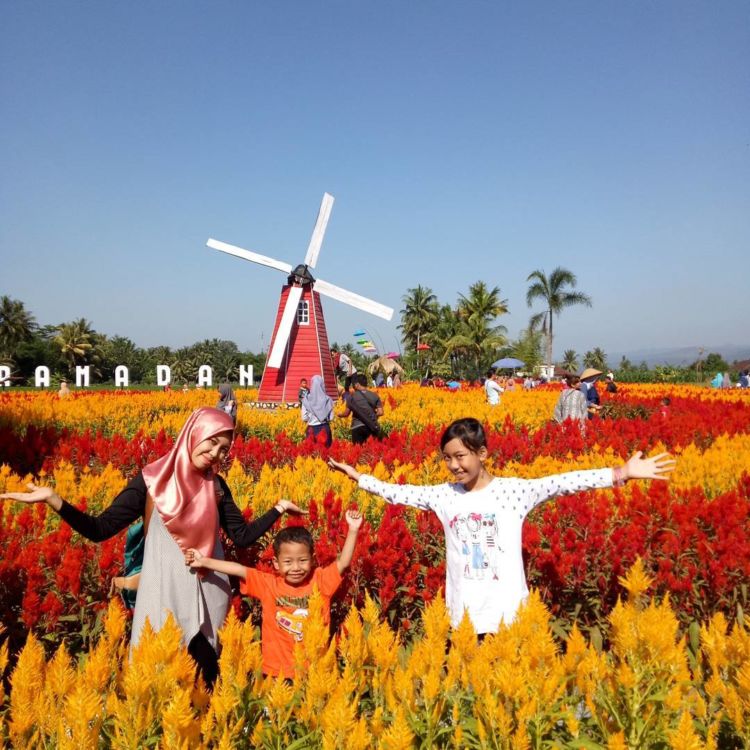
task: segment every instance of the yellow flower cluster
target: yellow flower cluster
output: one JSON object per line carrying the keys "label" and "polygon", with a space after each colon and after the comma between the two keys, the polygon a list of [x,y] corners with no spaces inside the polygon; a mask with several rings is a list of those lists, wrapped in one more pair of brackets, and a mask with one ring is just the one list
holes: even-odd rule
{"label": "yellow flower cluster", "polygon": [[[479,643],[467,618],[452,632],[443,600],[437,599],[425,609],[421,635],[405,649],[369,599],[362,610],[352,609],[337,640],[330,643],[319,597],[313,596],[304,639],[296,654],[297,672],[294,682],[261,677],[260,644],[253,626],[230,615],[221,634],[220,677],[212,694],[193,682],[193,665],[171,620],[156,635],[148,629],[128,659],[123,638],[124,620],[119,603],[110,603],[103,636],[86,658],[75,664],[63,647],[47,662],[40,645],[31,635],[11,675],[7,710],[0,713],[0,739],[15,748],[313,748],[346,750],[428,748],[648,748],[716,748],[720,725],[733,746],[747,746],[750,739],[750,630],[739,621],[730,628],[719,614],[697,632],[696,642],[681,634],[669,601],[646,601],[643,592],[650,584],[639,561],[622,583],[629,592],[628,601],[619,603],[609,618],[609,649],[603,652],[574,627],[561,648],[552,636],[550,616],[534,592],[513,621]],[[7,655],[0,648],[0,676],[7,668]]]}
{"label": "yellow flower cluster", "polygon": [[[122,395],[108,391],[83,392],[61,399],[54,392],[18,392],[0,403],[0,423],[24,428],[28,425],[65,427],[77,431],[89,429],[108,435],[117,434],[131,436],[140,431],[153,436],[162,429],[175,435],[195,408],[216,405],[217,395],[213,389],[197,389],[187,392],[138,391]],[[533,430],[549,422],[558,396],[558,391],[541,389],[532,391],[516,390],[504,394],[500,406],[488,406],[483,389],[474,387],[455,392],[409,384],[397,389],[383,389],[379,391],[384,403],[385,413],[381,421],[387,430],[406,429],[410,432],[419,431],[429,424],[446,425],[455,419],[471,415],[490,425],[501,427],[509,415],[515,424],[524,424]],[[304,428],[297,408],[257,409],[257,389],[238,389],[236,393],[239,404],[238,429],[240,433],[269,437],[283,432],[295,439],[302,439]],[[712,390],[695,386],[653,385],[623,385],[622,391],[631,399],[659,399],[667,395],[694,399],[736,402],[744,398],[741,390]],[[348,420],[334,421],[334,437],[348,437]]]}

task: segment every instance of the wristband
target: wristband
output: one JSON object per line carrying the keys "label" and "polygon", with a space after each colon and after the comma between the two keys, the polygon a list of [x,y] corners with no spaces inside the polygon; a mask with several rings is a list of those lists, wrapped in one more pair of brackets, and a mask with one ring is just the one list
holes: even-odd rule
{"label": "wristband", "polygon": [[613,487],[622,487],[627,481],[624,477],[623,467],[619,466],[612,469],[613,475]]}

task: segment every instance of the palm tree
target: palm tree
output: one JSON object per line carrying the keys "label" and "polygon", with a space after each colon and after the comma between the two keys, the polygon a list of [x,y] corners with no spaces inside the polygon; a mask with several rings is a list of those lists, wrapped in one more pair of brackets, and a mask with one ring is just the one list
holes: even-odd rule
{"label": "palm tree", "polygon": [[63,358],[67,363],[70,374],[77,365],[94,365],[98,363],[101,357],[102,337],[92,328],[90,323],[83,317],[70,323],[63,323],[57,327],[57,333],[53,343],[58,347]]}
{"label": "palm tree", "polygon": [[507,299],[500,299],[500,287],[494,287],[490,290],[483,281],[478,281],[470,286],[468,296],[459,295],[458,311],[461,318],[470,322],[483,323],[487,326],[498,317],[508,313]]}
{"label": "palm tree", "polygon": [[565,351],[563,355],[563,359],[561,363],[562,368],[570,372],[575,372],[578,368],[578,356],[575,350],[569,350],[571,349]]}
{"label": "palm tree", "polygon": [[403,340],[407,348],[414,350],[422,343],[422,338],[425,333],[438,322],[439,310],[437,298],[431,289],[418,285],[417,287],[408,289],[407,294],[402,297],[404,307],[401,311],[401,323],[398,327],[403,333]]}
{"label": "palm tree", "polygon": [[590,297],[582,292],[570,291],[567,287],[575,288],[577,281],[576,276],[570,271],[561,267],[556,267],[548,277],[542,270],[535,270],[527,277],[527,281],[533,281],[526,294],[527,304],[530,308],[535,300],[540,299],[544,302],[545,310],[532,316],[529,324],[532,329],[541,329],[546,336],[547,342],[547,363],[552,364],[553,334],[553,316],[560,314],[562,310],[573,305],[582,304],[590,307],[592,303]]}
{"label": "palm tree", "polygon": [[585,353],[583,361],[584,367],[588,367],[603,371],[607,370],[608,364],[607,366],[606,355],[602,349],[597,347],[592,350]]}
{"label": "palm tree", "polygon": [[25,309],[24,303],[3,295],[0,299],[0,356],[12,359],[17,347],[21,344],[32,339],[37,326],[33,315]]}
{"label": "palm tree", "polygon": [[474,375],[478,375],[496,356],[497,350],[507,344],[507,329],[502,325],[492,326],[496,318],[508,312],[507,300],[501,299],[499,287],[488,288],[483,281],[478,281],[470,286],[468,295],[460,294],[457,308],[454,315],[458,324],[452,336],[445,343],[445,356],[449,356],[455,361],[462,358],[470,360]]}

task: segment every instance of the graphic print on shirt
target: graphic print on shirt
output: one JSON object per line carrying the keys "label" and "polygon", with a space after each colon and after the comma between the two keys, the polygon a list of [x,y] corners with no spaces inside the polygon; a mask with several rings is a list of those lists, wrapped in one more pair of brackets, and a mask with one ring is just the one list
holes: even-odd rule
{"label": "graphic print on shirt", "polygon": [[275,618],[278,626],[283,630],[291,634],[297,642],[303,641],[304,622],[308,615],[308,610],[309,596],[296,597],[281,596],[276,598],[276,606],[281,607],[296,608],[291,613],[282,609],[277,610]]}
{"label": "graphic print on shirt", "polygon": [[457,514],[450,520],[449,525],[460,542],[463,561],[463,578],[480,580],[485,578],[485,574],[491,574],[492,580],[499,580],[498,569],[502,552],[498,540],[498,526],[495,514],[470,513],[465,515]]}

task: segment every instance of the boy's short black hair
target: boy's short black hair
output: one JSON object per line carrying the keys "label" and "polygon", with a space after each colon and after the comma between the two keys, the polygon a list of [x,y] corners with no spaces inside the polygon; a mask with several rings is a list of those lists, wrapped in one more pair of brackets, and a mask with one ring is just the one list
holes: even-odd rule
{"label": "boy's short black hair", "polygon": [[278,557],[282,543],[296,543],[303,544],[307,546],[311,555],[314,553],[314,544],[312,536],[310,532],[307,528],[299,526],[291,526],[280,530],[276,535],[273,541],[273,545],[274,554]]}
{"label": "boy's short black hair", "polygon": [[366,388],[368,383],[367,377],[364,373],[355,373],[352,377],[352,383],[359,385],[364,388]]}
{"label": "boy's short black hair", "polygon": [[477,453],[482,447],[487,448],[486,434],[480,422],[474,418],[462,418],[451,423],[446,429],[441,438],[440,445],[442,451],[452,439],[459,439],[463,445],[471,451]]}

